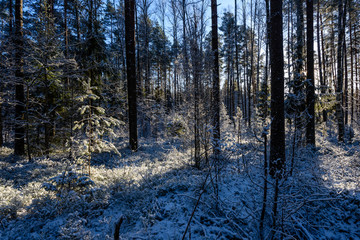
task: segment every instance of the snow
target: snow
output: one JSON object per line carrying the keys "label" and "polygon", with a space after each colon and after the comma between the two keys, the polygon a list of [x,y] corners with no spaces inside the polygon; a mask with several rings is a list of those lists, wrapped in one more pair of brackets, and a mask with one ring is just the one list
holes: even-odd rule
{"label": "snow", "polygon": [[[262,203],[262,189],[264,178],[262,173],[263,147],[255,138],[252,133],[243,133],[241,143],[237,144],[235,138],[229,130],[222,145],[224,158],[218,178],[219,195],[215,195],[216,183],[216,175],[213,168],[193,169],[191,158],[191,149],[187,148],[179,138],[173,137],[140,140],[141,146],[138,152],[134,153],[118,144],[120,155],[106,153],[97,155],[92,162],[90,179],[94,184],[87,184],[89,179],[83,174],[84,169],[60,156],[48,158],[37,158],[31,163],[21,159],[12,162],[11,148],[1,148],[0,171],[0,239],[113,239],[115,224],[122,216],[124,220],[120,227],[120,239],[181,239],[188,224],[192,212],[196,209],[186,234],[186,239],[259,239],[259,222]],[[340,145],[331,138],[335,136],[318,133],[318,150],[314,152],[305,148],[299,149],[296,155],[294,174],[281,182],[278,206],[278,220],[277,233],[283,233],[283,239],[360,239],[360,153],[359,142],[355,139],[353,143]],[[272,220],[273,180],[269,179],[268,201],[265,219],[265,238],[270,236]],[[73,166],[73,188],[67,189],[61,182],[69,173],[69,166]]]}

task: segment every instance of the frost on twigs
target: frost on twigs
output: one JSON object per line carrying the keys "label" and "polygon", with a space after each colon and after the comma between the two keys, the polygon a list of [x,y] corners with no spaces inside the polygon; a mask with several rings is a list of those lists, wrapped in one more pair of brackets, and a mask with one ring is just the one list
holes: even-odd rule
{"label": "frost on twigs", "polygon": [[60,238],[58,239],[67,240],[89,240],[93,239],[93,237],[90,231],[85,228],[84,225],[86,225],[87,221],[85,218],[81,217],[78,211],[74,212],[76,213],[72,213],[68,216],[66,224],[60,228]]}
{"label": "frost on twigs", "polygon": [[46,190],[50,191],[54,191],[58,197],[62,198],[62,197],[71,195],[75,193],[82,194],[86,193],[90,188],[90,187],[94,185],[94,182],[90,179],[88,175],[84,174],[80,174],[75,171],[76,170],[71,169],[70,170],[62,172],[61,174],[55,177],[51,178],[50,178],[49,182],[43,184],[43,186]]}

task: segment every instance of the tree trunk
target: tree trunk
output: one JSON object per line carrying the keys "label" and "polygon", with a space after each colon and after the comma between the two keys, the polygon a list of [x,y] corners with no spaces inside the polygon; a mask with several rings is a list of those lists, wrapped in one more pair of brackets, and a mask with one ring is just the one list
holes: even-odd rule
{"label": "tree trunk", "polygon": [[[183,33],[183,54],[184,60],[183,64],[185,73],[185,92],[188,93],[189,91],[190,80],[189,75],[189,70],[188,72],[189,66],[189,59],[187,49],[186,29],[186,0],[182,0],[182,9]],[[189,97],[189,95],[188,94],[186,97],[187,101]]]}
{"label": "tree trunk", "polygon": [[[3,109],[1,102],[0,105],[0,147],[2,147],[4,142],[3,137],[3,120],[2,111],[3,113],[2,107]],[[2,95],[3,90],[1,85],[1,89],[0,92]]]}
{"label": "tree trunk", "polygon": [[306,30],[307,36],[307,82],[306,97],[306,101],[308,112],[309,119],[308,119],[306,127],[306,141],[308,145],[315,147],[315,91],[314,68],[314,52],[313,19],[313,0],[307,0],[306,2],[307,10],[306,8],[307,20],[307,32]]}
{"label": "tree trunk", "polygon": [[304,33],[304,21],[303,4],[303,0],[296,0],[295,5],[296,3],[296,40],[295,65],[295,74],[294,78],[293,89],[295,97],[295,114],[294,118],[295,122],[295,128],[294,132],[297,144],[303,143],[303,138],[304,118],[302,113],[305,111],[305,107],[303,91],[303,87],[304,79],[303,75],[304,65],[304,55],[303,57],[304,39],[303,37]]}
{"label": "tree trunk", "polygon": [[[199,89],[199,85],[201,66],[199,66],[200,62],[199,55],[199,51],[197,43],[197,34],[196,35],[192,37],[194,38],[191,45],[194,62],[193,60],[193,69],[194,91],[194,121],[195,119],[194,128],[194,145],[195,149],[194,150],[195,154],[194,159],[195,157],[195,167],[199,169],[200,169],[200,123],[199,104],[199,100],[200,94]],[[195,34],[197,31],[197,26],[195,21],[195,30],[194,28]]]}
{"label": "tree trunk", "polygon": [[[262,51],[261,48],[261,41],[260,41],[262,37],[261,32],[260,25],[260,11],[259,9],[256,15],[257,20],[258,18],[257,29],[258,29],[257,33],[258,37],[257,42],[257,53],[256,74],[257,78],[256,83],[256,87],[254,95],[255,96],[254,100],[256,99],[256,103],[254,102],[254,106],[256,105],[258,100],[257,99],[258,94],[260,87],[260,52]],[[256,3],[257,5],[257,2]]]}
{"label": "tree trunk", "polygon": [[[325,81],[323,77],[322,68],[322,54],[321,50],[320,31],[320,1],[318,1],[317,4],[317,43],[318,61],[318,69],[319,73],[320,89],[322,98],[325,95],[326,89]],[[323,117],[323,121],[325,121],[326,117],[325,118],[326,112],[324,109],[322,113]]]}
{"label": "tree trunk", "polygon": [[344,31],[343,40],[343,56],[344,76],[344,81],[345,79],[344,85],[344,89],[343,93],[344,93],[343,99],[344,113],[344,122],[346,127],[348,124],[348,66],[347,57],[346,38],[346,26],[347,6],[347,0],[345,0],[344,6],[343,21],[343,27]]}
{"label": "tree trunk", "polygon": [[149,96],[151,92],[150,87],[150,59],[149,42],[150,42],[148,21],[147,2],[147,1],[144,2],[145,6],[144,7],[145,11],[143,15],[144,19],[145,27],[145,77],[144,81],[145,89],[145,94],[147,98]]}
{"label": "tree trunk", "polygon": [[[235,0],[234,5],[235,3],[235,39],[234,37],[235,43],[235,61],[236,73],[237,93],[237,108],[236,106],[237,111],[241,111],[241,100],[242,94],[240,94],[241,92],[240,80],[239,61],[239,57],[238,38],[238,34],[237,15],[237,0]],[[241,128],[241,123],[240,112],[235,113],[239,116],[238,121],[238,126],[237,133],[238,143],[240,142]]]}
{"label": "tree trunk", "polygon": [[80,45],[81,38],[80,27],[80,15],[79,10],[80,12],[79,7],[80,9],[79,4],[77,1],[75,5],[75,9],[76,25],[76,31],[77,37],[77,41]]}
{"label": "tree trunk", "polygon": [[[343,47],[343,55],[344,77],[344,84],[343,97],[344,115],[344,120],[345,126],[348,126],[348,112],[349,114],[348,107],[349,109],[348,102],[348,65],[347,56],[346,41],[345,36],[344,34]],[[344,15],[346,15],[345,13]],[[344,20],[345,22],[345,19]]]}
{"label": "tree trunk", "polygon": [[220,152],[220,148],[219,144],[220,138],[220,90],[219,67],[219,60],[218,41],[218,37],[217,2],[216,0],[211,0],[211,4],[212,34],[212,41],[213,63],[213,67],[212,71],[213,77],[213,125],[214,151],[215,159],[218,159]]}
{"label": "tree trunk", "polygon": [[266,0],[266,42],[265,63],[265,67],[264,72],[265,70],[264,79],[264,91],[266,95],[266,104],[264,114],[264,123],[269,114],[268,109],[269,106],[267,102],[268,96],[268,88],[269,62],[269,55],[270,35],[270,9],[269,0]]}
{"label": "tree trunk", "polygon": [[136,77],[135,44],[135,22],[134,18],[135,4],[135,0],[125,0],[125,30],[126,52],[127,76],[128,98],[128,103],[129,125],[129,133],[130,147],[132,151],[137,151],[138,147],[137,130],[137,88]]}
{"label": "tree trunk", "polygon": [[336,114],[338,126],[338,141],[340,142],[344,142],[344,114],[342,106],[343,90],[343,51],[342,47],[343,49],[344,28],[342,23],[344,11],[343,10],[343,1],[339,0],[338,7],[339,14],[338,17],[338,38],[337,61],[337,69],[336,102]]}
{"label": "tree trunk", "polygon": [[[287,16],[288,14],[287,25],[287,58],[288,76],[287,83],[289,84],[291,81],[291,58],[292,54],[291,53],[292,35],[291,31],[293,23],[292,20],[292,1],[289,1],[288,4],[288,9]],[[290,27],[291,24],[291,29]]]}
{"label": "tree trunk", "polygon": [[247,2],[243,1],[243,40],[245,45],[245,49],[243,65],[243,80],[244,84],[243,99],[243,107],[244,113],[245,123],[248,123],[248,98],[249,100],[248,93],[248,80],[249,76],[248,71],[248,53],[247,34],[246,30],[247,28],[247,24],[246,15],[247,17],[246,8],[246,3]]}
{"label": "tree trunk", "polygon": [[[139,99],[141,99],[143,96],[144,90],[143,92],[142,77],[142,65],[140,59],[140,53],[141,51],[139,45],[137,45],[136,58],[137,67],[136,71],[137,87],[137,95]],[[135,22],[136,30],[135,28],[136,36],[136,42],[139,42],[139,34],[138,11],[135,7]],[[138,101],[142,102],[141,101],[141,100]],[[126,76],[126,73],[125,74]]]}
{"label": "tree trunk", "polygon": [[271,126],[270,163],[270,174],[277,179],[282,178],[285,159],[285,131],[284,108],[284,71],[283,48],[282,14],[282,0],[270,0],[270,54],[271,76],[271,116],[272,122]]}
{"label": "tree trunk", "polygon": [[[355,107],[354,111],[356,112],[356,120],[359,121],[359,85],[359,69],[356,67],[355,70],[355,92],[354,101]],[[358,66],[358,55],[357,51],[354,51],[354,66],[357,66]],[[354,39],[357,39],[357,32],[355,26],[354,29]],[[356,42],[355,44],[355,49],[356,47]]]}
{"label": "tree trunk", "polygon": [[15,0],[15,40],[14,38],[15,45],[15,62],[16,66],[15,75],[16,80],[15,89],[15,97],[16,101],[15,108],[15,142],[14,151],[15,155],[24,155],[25,153],[24,145],[25,133],[25,129],[23,123],[24,119],[25,103],[24,84],[23,61],[23,0]]}
{"label": "tree trunk", "polygon": [[[351,105],[351,113],[350,118],[351,116],[350,122],[351,126],[353,126],[354,120],[354,51],[353,47],[352,30],[352,12],[349,13],[350,18],[349,25],[350,44],[350,61],[351,73],[350,77],[351,91],[351,95],[350,99]],[[349,5],[350,7],[351,5],[351,0],[350,0]]]}
{"label": "tree trunk", "polygon": [[[323,28],[320,29],[321,45],[321,54],[323,62],[322,66],[323,70],[323,83],[324,85],[323,90],[324,94],[326,94],[328,86],[327,85],[327,76],[326,72],[327,58],[325,58],[325,48],[324,39]],[[326,122],[327,122],[327,111],[325,108],[323,111],[323,121]],[[319,13],[320,22],[319,23],[319,28],[321,22],[322,24],[322,15]],[[319,8],[318,10],[320,11]]]}
{"label": "tree trunk", "polygon": [[13,31],[13,19],[14,21],[13,16],[13,0],[9,0],[9,34],[10,32],[9,36],[12,37]]}

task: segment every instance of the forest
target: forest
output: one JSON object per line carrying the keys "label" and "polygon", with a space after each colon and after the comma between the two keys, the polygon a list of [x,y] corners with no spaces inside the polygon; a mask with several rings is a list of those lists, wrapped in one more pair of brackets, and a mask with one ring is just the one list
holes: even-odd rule
{"label": "forest", "polygon": [[357,240],[360,236],[360,0],[63,0],[0,0],[0,240],[78,239],[260,239]]}

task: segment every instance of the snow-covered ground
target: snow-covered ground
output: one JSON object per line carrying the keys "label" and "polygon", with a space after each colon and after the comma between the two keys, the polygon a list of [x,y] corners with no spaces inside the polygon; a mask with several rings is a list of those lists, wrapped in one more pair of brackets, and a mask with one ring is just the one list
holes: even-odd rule
{"label": "snow-covered ground", "polygon": [[[11,149],[1,148],[0,169],[0,239],[113,239],[116,223],[121,220],[119,239],[182,239],[186,230],[185,239],[259,239],[259,222],[263,198],[263,163],[262,146],[249,134],[237,145],[229,135],[227,144],[224,144],[224,157],[218,176],[212,167],[199,170],[192,167],[191,150],[183,146],[178,139],[157,140],[153,139],[141,139],[141,147],[138,152],[132,153],[123,146],[120,156],[109,154],[102,154],[93,159],[90,179],[80,173],[87,171],[60,157],[51,159],[37,158],[31,163],[20,159],[12,160]],[[314,153],[306,149],[299,150],[294,160],[295,169],[293,175],[280,182],[277,225],[273,232],[284,239],[360,239],[360,148],[358,142],[345,145],[339,145],[327,137],[318,135],[318,150]],[[273,180],[269,179],[269,188],[264,230],[265,238],[269,238],[272,231]]]}

